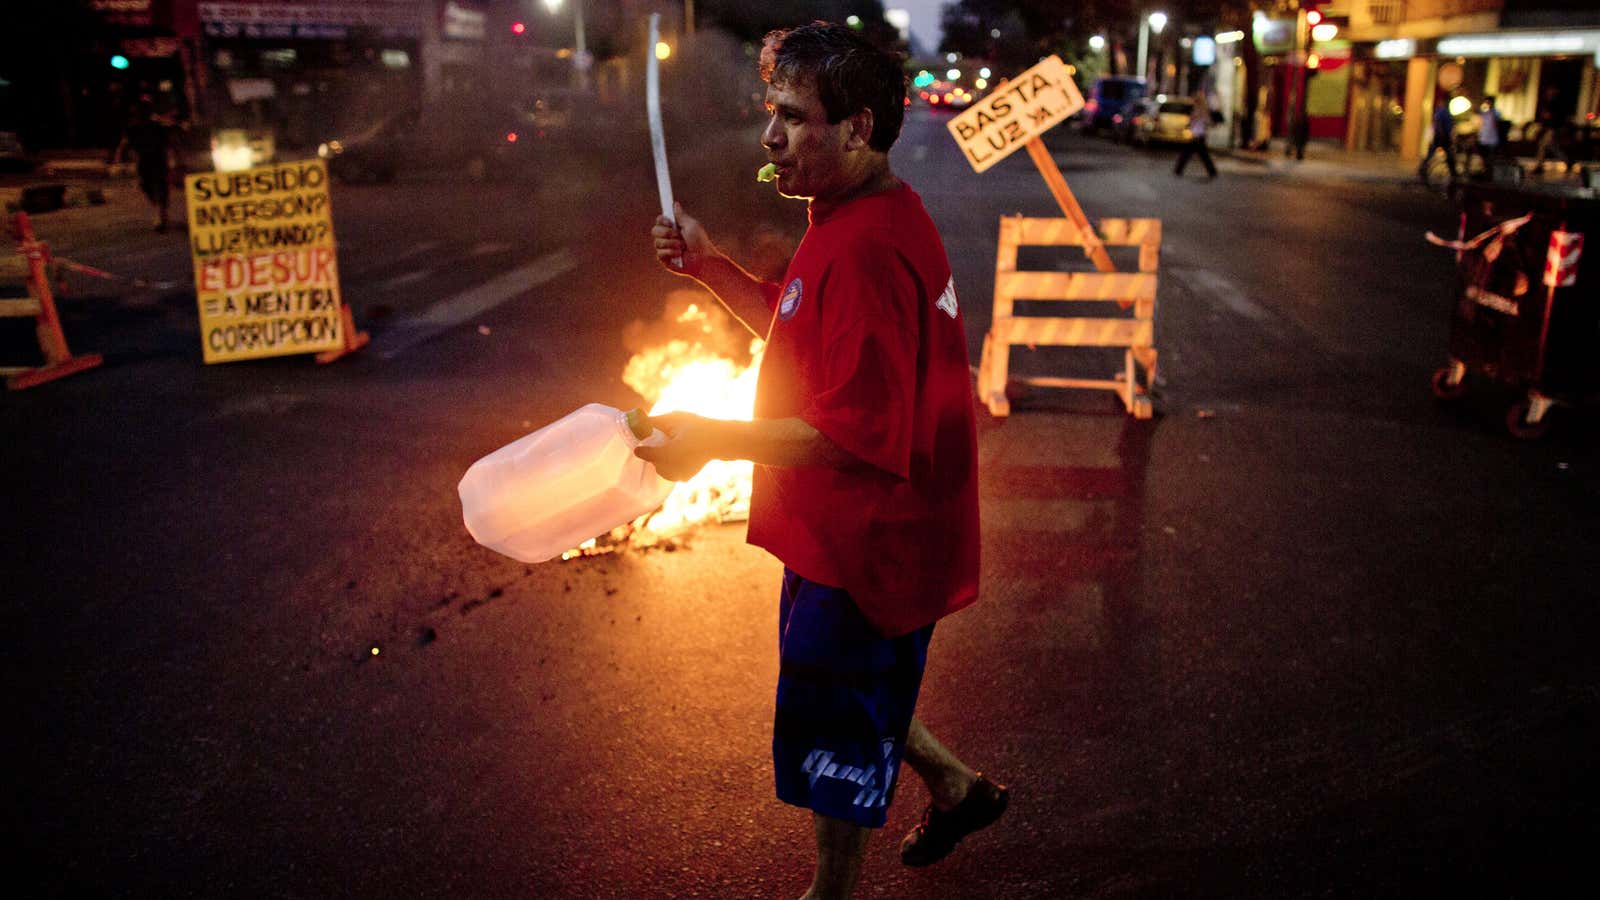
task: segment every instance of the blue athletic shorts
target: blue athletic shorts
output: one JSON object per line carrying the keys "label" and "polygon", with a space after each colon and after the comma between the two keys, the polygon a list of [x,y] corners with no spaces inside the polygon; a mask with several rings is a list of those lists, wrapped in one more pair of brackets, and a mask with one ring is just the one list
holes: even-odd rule
{"label": "blue athletic shorts", "polygon": [[776,790],[781,801],[874,829],[885,823],[923,673],[933,625],[895,638],[885,638],[866,620],[845,590],[810,582],[785,567],[780,608],[780,662],[773,744]]}

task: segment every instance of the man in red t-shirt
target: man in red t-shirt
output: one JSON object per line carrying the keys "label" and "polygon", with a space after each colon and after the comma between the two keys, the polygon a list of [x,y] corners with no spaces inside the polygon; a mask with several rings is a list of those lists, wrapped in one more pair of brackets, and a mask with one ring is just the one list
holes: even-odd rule
{"label": "man in red t-shirt", "polygon": [[807,199],[810,226],[781,283],[763,283],[719,252],[698,222],[678,208],[675,222],[659,217],[652,232],[658,258],[673,272],[698,279],[744,323],[769,322],[753,422],[727,421],[671,412],[654,420],[671,438],[663,447],[637,450],[668,479],[687,480],[711,459],[750,459],[756,463],[748,540],[773,552],[785,565],[780,611],[780,669],[773,746],[778,797],[812,810],[819,857],[809,897],[848,896],[856,881],[869,829],[883,826],[902,758],[927,782],[933,803],[900,847],[903,862],[919,867],[943,859],[963,837],[995,821],[1005,809],[1008,791],[964,765],[912,716],[934,622],[977,599],[979,541],[975,427],[965,335],[949,265],[936,228],[915,193],[891,172],[887,155],[903,123],[905,82],[898,62],[842,26],[819,24],[768,35],[760,64],[770,119],[761,136],[784,196]]}

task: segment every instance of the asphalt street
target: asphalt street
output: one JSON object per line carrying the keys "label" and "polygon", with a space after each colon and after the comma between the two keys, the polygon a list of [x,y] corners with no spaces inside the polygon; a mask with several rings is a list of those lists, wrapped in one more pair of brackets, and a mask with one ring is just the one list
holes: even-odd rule
{"label": "asphalt street", "polygon": [[[343,291],[374,343],[330,367],[299,357],[204,367],[183,235],[152,235],[127,185],[112,185],[110,206],[45,214],[34,223],[59,254],[161,287],[75,280],[62,312],[73,349],[105,352],[105,367],[33,390],[1,394],[5,684],[17,705],[4,740],[11,776],[6,858],[24,896],[433,897],[799,896],[810,879],[810,821],[773,798],[769,757],[779,567],[731,525],[705,527],[669,549],[525,566],[476,546],[462,527],[455,485],[471,461],[585,403],[638,404],[621,379],[632,322],[654,322],[679,282],[656,267],[646,238],[656,199],[647,162],[637,159],[509,185],[419,174],[392,185],[339,185],[333,196]],[[859,897],[1552,896],[1583,877],[1594,839],[1600,674],[1594,648],[1600,481],[1595,408],[1562,408],[1544,441],[1516,441],[1500,424],[1511,392],[1480,382],[1454,406],[1430,397],[1428,375],[1444,362],[1455,260],[1422,236],[1455,231],[1449,200],[1395,180],[1220,160],[1220,178],[1173,177],[1171,152],[1135,150],[1057,130],[1048,143],[1089,216],[1163,220],[1157,335],[1163,379],[1153,421],[1130,420],[1110,394],[1032,390],[1003,421],[979,415],[985,565],[980,603],[938,625],[918,713],[966,760],[1014,789],[1010,812],[935,868],[904,869],[894,848],[928,797],[908,775],[870,852]],[[914,109],[893,160],[940,226],[953,266],[974,365],[988,325],[998,217],[1056,213],[1025,153],[978,177],[960,160],[939,116]],[[677,196],[725,248],[769,271],[804,230],[804,210],[752,180],[762,158],[752,130],[685,140],[673,163]],[[1018,371],[1105,377],[1115,366],[1092,352],[1016,350]],[[1083,259],[1040,251],[1025,266],[1083,268]]]}

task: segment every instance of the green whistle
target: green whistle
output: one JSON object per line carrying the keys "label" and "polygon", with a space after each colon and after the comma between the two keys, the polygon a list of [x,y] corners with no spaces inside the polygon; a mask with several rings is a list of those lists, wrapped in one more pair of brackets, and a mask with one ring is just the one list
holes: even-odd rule
{"label": "green whistle", "polygon": [[760,169],[757,174],[757,180],[760,182],[770,182],[776,179],[777,168],[776,164],[769,162]]}

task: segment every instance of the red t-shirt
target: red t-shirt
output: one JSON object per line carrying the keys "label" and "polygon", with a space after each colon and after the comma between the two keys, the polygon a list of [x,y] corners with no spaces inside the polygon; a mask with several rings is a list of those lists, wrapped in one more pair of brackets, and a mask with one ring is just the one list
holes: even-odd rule
{"label": "red t-shirt", "polygon": [[915,191],[903,186],[854,200],[824,217],[815,214],[781,285],[766,285],[774,311],[758,383],[754,415],[759,419],[800,417],[862,463],[848,468],[755,466],[748,538],[807,579],[847,590],[868,619],[889,637],[918,629],[976,600],[979,564],[976,434],[966,340],[943,243]]}

